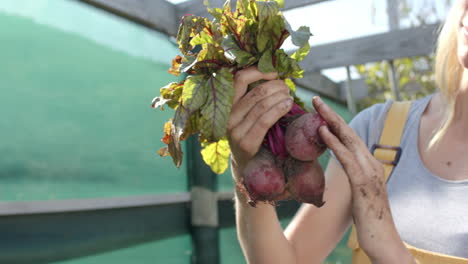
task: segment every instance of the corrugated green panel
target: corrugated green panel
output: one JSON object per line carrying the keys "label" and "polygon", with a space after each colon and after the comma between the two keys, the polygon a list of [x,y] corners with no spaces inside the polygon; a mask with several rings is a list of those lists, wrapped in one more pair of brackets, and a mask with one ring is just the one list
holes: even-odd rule
{"label": "corrugated green panel", "polygon": [[189,235],[185,235],[168,239],[142,244],[128,248],[109,252],[93,256],[86,257],[65,261],[53,262],[59,264],[106,264],[110,263],[115,264],[128,264],[132,263],[143,264],[153,264],[157,263],[172,264],[189,264],[191,257],[191,243]]}
{"label": "corrugated green panel", "polygon": [[[160,141],[163,123],[172,115],[170,111],[156,113],[150,106],[151,99],[159,93],[159,88],[173,80],[167,72],[168,65],[128,53],[131,43],[117,47],[112,47],[76,32],[65,32],[55,27],[36,23],[40,18],[33,19],[2,13],[8,4],[28,10],[39,10],[42,17],[57,16],[56,20],[47,23],[58,23],[62,20],[69,24],[78,9],[83,19],[88,11],[92,19],[90,23],[84,23],[84,19],[79,20],[75,26],[81,29],[99,27],[99,15],[103,22],[114,19],[111,15],[89,8],[81,10],[79,6],[63,6],[70,1],[21,1],[14,5],[12,0],[1,3],[0,18],[2,29],[0,36],[0,68],[2,75],[0,86],[2,93],[0,100],[0,128],[2,139],[0,143],[0,200],[38,200],[136,195],[154,193],[186,191],[187,185],[185,166],[176,170],[169,158],[160,158],[155,152],[163,145]],[[117,20],[99,37],[104,38],[127,32],[129,38],[150,38],[156,45],[152,49],[166,52],[175,48],[166,39],[147,31],[131,30],[140,26]],[[53,8],[55,3],[62,5],[58,11]],[[172,54],[165,54],[169,64]]]}
{"label": "corrugated green panel", "polygon": [[[322,98],[325,102],[331,106],[335,111],[347,121],[351,120],[352,116],[348,111],[346,106],[326,98]],[[231,191],[233,187],[231,173],[229,169],[227,172],[223,174],[218,176],[219,177],[218,182],[218,189],[222,191]],[[312,107],[311,103],[313,96],[318,95],[311,91],[303,89],[298,89],[297,94],[305,103],[307,107]],[[330,156],[329,153],[326,153],[320,157],[319,160],[323,167],[325,167],[327,163]]]}

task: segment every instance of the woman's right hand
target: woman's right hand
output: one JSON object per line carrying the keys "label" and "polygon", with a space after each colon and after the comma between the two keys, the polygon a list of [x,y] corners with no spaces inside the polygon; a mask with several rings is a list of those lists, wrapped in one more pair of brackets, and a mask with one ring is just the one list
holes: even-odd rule
{"label": "woman's right hand", "polygon": [[[234,85],[235,93],[232,108],[228,125],[228,134],[232,155],[232,169],[236,178],[241,177],[239,172],[244,168],[247,163],[258,151],[268,130],[283,116],[288,113],[293,104],[293,100],[289,93],[289,89],[283,80],[277,80],[278,75],[274,72],[270,73],[263,73],[253,66],[236,72],[234,79]],[[251,90],[247,91],[249,84],[262,80],[267,81],[257,86]]]}

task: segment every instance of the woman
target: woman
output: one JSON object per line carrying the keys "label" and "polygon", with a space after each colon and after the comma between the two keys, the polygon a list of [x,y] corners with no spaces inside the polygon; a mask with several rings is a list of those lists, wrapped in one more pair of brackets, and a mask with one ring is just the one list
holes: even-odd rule
{"label": "woman", "polygon": [[[313,99],[313,105],[330,126],[318,129],[321,137],[337,158],[329,161],[325,175],[327,183],[324,206],[318,209],[312,205],[304,204],[285,231],[280,226],[274,207],[267,204],[258,204],[256,208],[249,207],[242,192],[236,192],[237,229],[240,242],[248,263],[321,263],[334,248],[354,220],[360,247],[368,256],[373,263],[415,263],[415,258],[406,247],[406,243],[431,254],[438,254],[456,257],[461,261],[468,261],[468,153],[465,148],[468,144],[468,50],[468,0],[457,0],[449,14],[439,37],[436,59],[436,73],[440,93],[412,102],[401,143],[403,151],[400,161],[386,184],[384,180],[384,171],[380,162],[375,159],[369,151],[370,147],[377,142],[382,130],[384,120],[391,103],[379,104],[365,110],[356,116],[349,126],[335,113],[317,97]],[[240,179],[242,170],[248,161],[257,151],[268,128],[290,109],[292,102],[285,84],[276,78],[275,73],[263,74],[254,67],[238,72],[235,79],[236,94],[229,124],[229,132],[232,151],[232,172],[235,180]],[[246,94],[248,84],[262,79],[267,81]]]}

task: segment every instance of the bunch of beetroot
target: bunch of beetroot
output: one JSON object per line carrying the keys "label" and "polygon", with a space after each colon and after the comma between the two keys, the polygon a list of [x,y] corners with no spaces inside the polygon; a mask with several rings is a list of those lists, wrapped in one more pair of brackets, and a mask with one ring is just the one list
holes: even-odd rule
{"label": "bunch of beetroot", "polygon": [[[171,74],[182,77],[180,81],[170,83],[160,89],[160,95],[153,100],[152,107],[164,109],[165,105],[175,110],[174,116],[164,126],[164,134],[162,140],[166,145],[158,151],[161,156],[171,156],[177,168],[181,165],[183,157],[181,142],[193,134],[197,134],[202,147],[201,153],[204,161],[217,174],[221,174],[228,169],[230,150],[227,135],[227,128],[234,97],[234,74],[238,71],[255,65],[262,73],[277,72],[279,78],[285,81],[295,102],[292,110],[270,129],[258,154],[247,166],[243,184],[253,206],[258,201],[272,202],[287,198],[291,198],[321,206],[324,186],[323,174],[317,160],[318,156],[324,151],[324,147],[317,134],[317,128],[324,123],[318,115],[304,111],[303,104],[295,95],[295,86],[292,78],[302,78],[304,72],[298,64],[306,57],[310,50],[309,39],[311,35],[308,27],[302,26],[294,31],[284,17],[281,11],[282,0],[237,0],[234,11],[230,0],[227,0],[222,8],[211,8],[207,0],[204,0],[213,19],[187,14],[181,20],[177,37],[177,41],[181,55],[177,55],[172,61]],[[290,55],[280,47],[288,37],[298,49]]]}
{"label": "bunch of beetroot", "polygon": [[248,163],[243,173],[243,185],[250,198],[249,203],[253,206],[259,201],[274,203],[279,200],[290,199],[313,204],[318,207],[323,206],[323,195],[325,184],[323,172],[317,159],[324,152],[326,148],[318,133],[319,127],[326,124],[318,113],[307,113],[297,105],[293,105],[292,110],[269,130],[261,148],[254,158]]}

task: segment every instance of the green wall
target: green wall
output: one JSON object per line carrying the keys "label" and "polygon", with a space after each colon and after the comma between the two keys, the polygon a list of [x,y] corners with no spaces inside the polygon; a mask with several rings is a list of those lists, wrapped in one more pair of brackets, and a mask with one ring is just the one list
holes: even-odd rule
{"label": "green wall", "polygon": [[[92,198],[166,193],[187,191],[186,163],[179,169],[175,169],[170,159],[159,157],[155,151],[161,147],[162,123],[171,116],[172,112],[157,112],[149,107],[152,98],[158,95],[160,87],[176,79],[166,73],[172,56],[178,52],[164,35],[156,33],[75,1],[40,0],[28,1],[5,0],[0,3],[0,22],[2,29],[0,36],[0,91],[0,132],[2,136],[0,143],[0,200],[5,201]],[[190,263],[191,253],[191,236],[187,234],[168,239],[146,243],[97,255],[61,262],[69,264],[112,263],[166,263],[171,264]]]}
{"label": "green wall", "polygon": [[[156,113],[150,106],[151,99],[160,93],[158,88],[175,79],[166,73],[168,65],[146,58],[133,56],[125,52],[98,43],[84,36],[47,25],[38,24],[29,19],[0,12],[0,21],[2,25],[0,67],[2,74],[0,85],[2,92],[0,108],[0,130],[3,139],[0,143],[0,174],[0,200],[35,200],[102,197],[136,195],[186,191],[185,162],[183,168],[175,169],[169,158],[160,158],[155,151],[161,147],[162,123],[172,115],[170,111]],[[171,46],[174,53],[165,55],[168,63],[176,51],[166,39],[153,35],[160,43],[152,48]],[[75,2],[70,8],[81,8]],[[135,26],[123,22],[126,27]],[[115,27],[108,31],[123,29]],[[69,10],[71,17],[75,11]]]}

